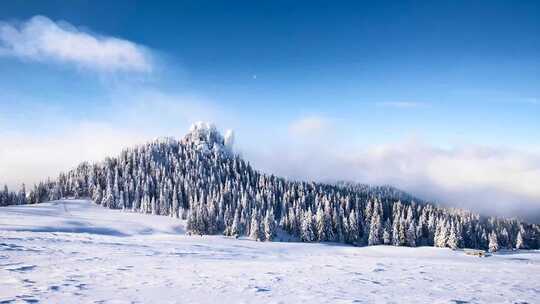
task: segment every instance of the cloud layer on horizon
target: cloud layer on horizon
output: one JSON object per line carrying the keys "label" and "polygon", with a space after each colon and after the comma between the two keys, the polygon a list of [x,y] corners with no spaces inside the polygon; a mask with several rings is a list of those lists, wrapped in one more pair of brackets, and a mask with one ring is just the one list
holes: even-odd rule
{"label": "cloud layer on horizon", "polygon": [[35,16],[20,24],[0,22],[0,56],[11,56],[26,60],[41,62],[52,62],[72,64],[78,67],[99,72],[138,72],[147,73],[152,71],[153,67],[151,55],[147,48],[129,41],[113,37],[98,35],[84,31],[66,22],[55,22],[44,16]]}

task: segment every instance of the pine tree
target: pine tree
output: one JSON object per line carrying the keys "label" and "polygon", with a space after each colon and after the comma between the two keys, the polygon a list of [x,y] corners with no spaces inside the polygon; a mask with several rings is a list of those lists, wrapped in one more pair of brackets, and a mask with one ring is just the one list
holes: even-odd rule
{"label": "pine tree", "polygon": [[375,208],[371,219],[370,227],[370,231],[368,241],[368,245],[379,245],[381,242],[380,238],[381,230],[381,215],[380,217],[378,208]]}
{"label": "pine tree", "polygon": [[179,207],[178,196],[176,188],[176,186],[173,190],[172,202],[171,206],[172,208],[169,213],[170,213],[170,216],[175,218],[179,218]]}
{"label": "pine tree", "polygon": [[383,244],[386,245],[391,245],[392,243],[392,226],[390,222],[390,221],[389,217],[385,222],[384,228],[383,231]]}
{"label": "pine tree", "polygon": [[254,240],[261,240],[260,222],[259,221],[257,212],[254,212],[256,213],[252,215],[250,227],[250,238],[252,238]]}
{"label": "pine tree", "polygon": [[521,230],[520,230],[517,235],[515,248],[518,249],[523,249],[525,248],[524,243],[523,235]]}
{"label": "pine tree", "polygon": [[[21,186],[19,193],[19,200],[18,204],[22,205],[27,204],[26,189],[26,187],[24,183]],[[59,199],[58,197],[57,199]]]}
{"label": "pine tree", "polygon": [[327,222],[325,218],[325,213],[321,207],[320,205],[319,207],[316,214],[316,229],[319,241],[326,241],[328,240],[326,232],[328,230],[326,226]]}
{"label": "pine tree", "polygon": [[197,232],[197,222],[195,212],[194,210],[189,210],[188,213],[187,218],[186,229],[191,232]]}
{"label": "pine tree", "polygon": [[359,245],[360,235],[359,237],[359,233],[358,218],[353,208],[350,213],[348,219],[348,226],[347,224],[348,230],[348,239],[351,244],[355,245]]}
{"label": "pine tree", "polygon": [[114,202],[114,198],[112,190],[109,186],[106,191],[105,197],[103,199],[101,204],[105,207],[114,208],[115,204]]}
{"label": "pine tree", "polygon": [[400,246],[401,244],[400,237],[400,233],[399,233],[401,229],[399,216],[399,212],[398,214],[394,214],[394,220],[392,228],[392,244],[395,246]]}
{"label": "pine tree", "polygon": [[500,233],[499,238],[498,236],[499,244],[500,244],[505,248],[509,249],[513,247],[513,245],[511,241],[510,240],[509,234],[506,228],[504,226],[502,230]]}
{"label": "pine tree", "polygon": [[273,209],[271,208],[266,214],[264,224],[264,230],[265,240],[270,241],[275,237],[276,229],[276,223],[275,221]]}
{"label": "pine tree", "polygon": [[232,225],[230,231],[231,231],[230,234],[232,236],[237,237],[241,234],[240,219],[240,213],[238,210],[235,214]]}
{"label": "pine tree", "polygon": [[448,247],[449,247],[454,250],[458,248],[459,244],[458,239],[457,232],[455,224],[452,224],[451,227],[447,242]]}
{"label": "pine tree", "polygon": [[308,207],[308,211],[304,213],[304,214],[301,226],[301,237],[302,241],[307,242],[311,242],[315,241],[315,236],[312,218],[312,214],[310,209]]}
{"label": "pine tree", "polygon": [[125,210],[126,205],[125,207],[124,195],[123,191],[120,191],[119,196],[119,206],[123,209],[121,210]]}
{"label": "pine tree", "polygon": [[417,246],[416,245],[416,227],[414,221],[412,221],[409,225],[409,227],[407,231],[407,240],[408,246],[413,247]]}
{"label": "pine tree", "polygon": [[157,215],[158,213],[158,209],[156,201],[157,200],[153,197],[151,197],[150,202],[150,210],[153,215]]}
{"label": "pine tree", "polygon": [[343,231],[343,212],[341,207],[334,208],[334,212],[330,216],[330,206],[326,211],[325,219],[328,221],[327,227],[329,227],[326,234],[329,241],[344,242]]}
{"label": "pine tree", "polygon": [[489,235],[489,242],[488,249],[489,247],[489,252],[495,252],[499,250],[498,238],[496,233],[493,230]]}
{"label": "pine tree", "polygon": [[434,243],[436,247],[446,247],[448,238],[448,234],[447,225],[445,220],[441,221],[438,221],[436,229]]}

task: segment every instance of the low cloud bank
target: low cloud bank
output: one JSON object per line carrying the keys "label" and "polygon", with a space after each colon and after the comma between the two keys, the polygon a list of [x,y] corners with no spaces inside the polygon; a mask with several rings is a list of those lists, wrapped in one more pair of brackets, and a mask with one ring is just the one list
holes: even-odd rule
{"label": "low cloud bank", "polygon": [[501,147],[488,147],[469,145],[456,146],[451,148],[440,148],[418,139],[411,139],[385,144],[368,145],[360,148],[352,142],[328,139],[328,129],[325,129],[317,140],[313,140],[313,133],[303,141],[298,139],[298,132],[291,132],[289,140],[276,147],[268,146],[265,152],[249,151],[247,156],[253,159],[253,164],[266,172],[270,172],[296,179],[306,179],[331,182],[341,180],[347,180],[377,185],[389,184],[407,191],[414,195],[446,205],[470,209],[485,214],[517,216],[540,223],[540,155],[539,151],[526,151]]}

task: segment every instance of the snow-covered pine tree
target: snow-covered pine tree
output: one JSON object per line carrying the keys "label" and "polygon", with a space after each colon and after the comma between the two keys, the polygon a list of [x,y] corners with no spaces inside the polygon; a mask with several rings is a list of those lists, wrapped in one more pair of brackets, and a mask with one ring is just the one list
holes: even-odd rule
{"label": "snow-covered pine tree", "polygon": [[518,249],[524,249],[524,241],[522,231],[520,230],[517,235],[515,248]]}
{"label": "snow-covered pine tree", "polygon": [[307,242],[312,242],[316,240],[314,231],[314,227],[312,218],[313,218],[310,207],[308,210],[304,213],[301,226],[301,234],[300,236],[302,241]]}
{"label": "snow-covered pine tree", "polygon": [[489,252],[495,252],[499,250],[499,247],[497,235],[493,230],[489,235],[489,243],[488,248]]}
{"label": "snow-covered pine tree", "polygon": [[392,226],[390,222],[390,218],[386,219],[383,231],[383,244],[386,245],[391,245],[392,243],[392,238],[391,240],[392,234]]}
{"label": "snow-covered pine tree", "polygon": [[236,213],[235,211],[235,215],[233,220],[232,225],[230,229],[230,236],[238,237],[241,233],[242,229],[241,228],[240,217],[240,213],[238,209]]}
{"label": "snow-covered pine tree", "polygon": [[260,227],[260,221],[259,217],[258,212],[256,209],[252,214],[250,228],[250,238],[257,241],[262,240],[262,235]]}
{"label": "snow-covered pine tree", "polygon": [[449,247],[454,250],[458,248],[459,244],[458,236],[457,235],[457,231],[456,227],[454,223],[452,223],[450,229],[450,234],[449,232],[447,243],[448,247]]}
{"label": "snow-covered pine tree", "polygon": [[321,241],[327,241],[328,239],[326,232],[328,231],[327,226],[326,228],[327,222],[325,218],[325,213],[322,208],[320,205],[318,209],[317,208],[316,219],[316,223],[315,221],[318,240]]}
{"label": "snow-covered pine tree", "polygon": [[439,220],[437,224],[435,234],[434,243],[436,247],[446,247],[448,238],[449,231],[447,229],[447,221],[445,220]]}
{"label": "snow-covered pine tree", "polygon": [[266,214],[264,222],[264,230],[265,240],[270,241],[272,241],[275,236],[276,232],[276,223],[273,208],[271,208]]}
{"label": "snow-covered pine tree", "polygon": [[371,219],[370,227],[370,231],[368,241],[368,245],[377,245],[381,244],[381,223],[382,217],[379,213],[379,208],[374,208]]}
{"label": "snow-covered pine tree", "polygon": [[349,214],[347,226],[347,238],[348,242],[354,245],[359,245],[360,238],[359,231],[358,218],[356,213],[353,208]]}
{"label": "snow-covered pine tree", "polygon": [[408,246],[412,247],[416,247],[417,243],[416,242],[416,226],[414,221],[411,221],[409,225],[409,227],[407,231],[407,240]]}

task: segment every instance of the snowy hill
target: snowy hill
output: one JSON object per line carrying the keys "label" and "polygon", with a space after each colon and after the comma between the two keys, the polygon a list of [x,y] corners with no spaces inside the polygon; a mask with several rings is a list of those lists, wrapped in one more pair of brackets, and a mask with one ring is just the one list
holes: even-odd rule
{"label": "snowy hill", "polygon": [[[184,233],[184,222],[168,217],[148,217],[141,214],[108,210],[94,204],[87,200],[58,200],[31,206],[16,206],[0,209],[0,216],[3,220],[0,225],[0,230],[6,231],[63,233],[120,236],[133,236],[151,234],[173,234]],[[18,222],[9,222],[15,218]]]}
{"label": "snowy hill", "polygon": [[213,235],[246,236],[263,241],[272,241],[278,231],[284,231],[304,242],[336,242],[357,245],[431,246],[457,248],[478,248],[493,251],[503,248],[540,249],[540,225],[529,224],[515,219],[484,217],[465,210],[445,208],[422,201],[414,201],[414,197],[390,186],[377,187],[347,183],[329,184],[304,181],[293,181],[259,172],[232,150],[233,136],[230,131],[224,136],[210,123],[196,123],[181,140],[169,138],[126,149],[119,155],[97,163],[82,163],[76,168],[34,187],[27,195],[24,189],[19,193],[0,192],[0,206],[27,203],[34,204],[67,197],[91,197],[96,204],[113,209],[122,209],[145,214],[166,215],[186,221],[186,229],[197,234]]}
{"label": "snowy hill", "polygon": [[355,247],[330,243],[313,243],[257,242],[246,238],[238,240],[221,236],[189,236],[185,234],[185,221],[163,216],[141,214],[108,209],[84,200],[62,200],[33,205],[0,207],[0,303],[31,303],[39,301],[48,303],[301,303],[536,303],[540,297],[540,251],[505,252],[484,258],[465,256],[463,251],[429,247],[414,248],[385,246]]}

